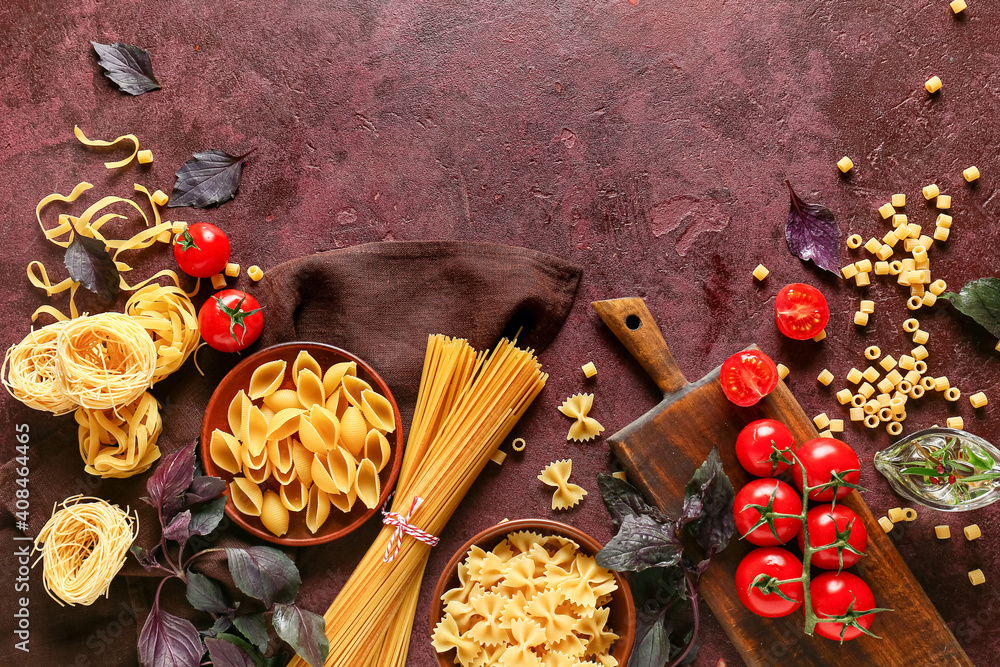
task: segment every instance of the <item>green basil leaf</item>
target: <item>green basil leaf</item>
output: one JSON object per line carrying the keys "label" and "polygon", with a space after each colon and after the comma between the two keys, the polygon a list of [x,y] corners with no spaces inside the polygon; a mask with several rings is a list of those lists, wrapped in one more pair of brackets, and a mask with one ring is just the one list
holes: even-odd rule
{"label": "green basil leaf", "polygon": [[992,277],[986,277],[966,283],[958,294],[948,291],[937,298],[951,301],[952,305],[960,312],[971,318],[986,329],[995,338],[1000,338],[1000,278]]}

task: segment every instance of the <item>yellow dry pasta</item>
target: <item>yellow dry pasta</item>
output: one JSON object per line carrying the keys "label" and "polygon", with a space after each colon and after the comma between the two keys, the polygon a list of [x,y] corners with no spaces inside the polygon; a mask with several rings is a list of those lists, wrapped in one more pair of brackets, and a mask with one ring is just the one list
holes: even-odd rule
{"label": "yellow dry pasta", "polygon": [[83,132],[78,126],[74,126],[74,133],[77,139],[83,144],[89,147],[113,147],[124,141],[131,141],[133,144],[133,151],[128,157],[118,161],[105,162],[104,164],[107,169],[116,169],[128,165],[139,151],[139,142],[137,137],[133,134],[122,135],[111,141],[95,140],[91,140],[86,137]]}
{"label": "yellow dry pasta", "polygon": [[259,518],[262,524],[272,533],[279,537],[283,536],[287,532],[289,524],[290,517],[288,508],[282,502],[281,497],[272,490],[266,490],[263,495],[263,501]]}
{"label": "yellow dry pasta", "polygon": [[160,449],[155,445],[162,430],[162,422],[157,401],[150,393],[144,392],[134,403],[117,409],[93,410],[81,407],[75,412],[81,456],[87,473],[104,478],[125,478],[145,472],[160,458]]}
{"label": "yellow dry pasta", "polygon": [[6,351],[0,376],[7,391],[15,398],[27,406],[36,410],[47,411],[57,415],[65,414],[75,408],[76,404],[72,399],[61,392],[58,387],[56,363],[57,349],[56,344],[58,333],[67,323],[63,320],[32,331],[19,343],[12,346]]}
{"label": "yellow dry pasta", "polygon": [[565,510],[575,506],[587,495],[587,491],[578,485],[568,482],[572,471],[572,459],[565,459],[550,463],[538,476],[538,479],[547,485],[555,488],[552,500],[552,510]]}
{"label": "yellow dry pasta", "polygon": [[275,360],[258,366],[252,373],[247,394],[251,400],[255,400],[264,397],[277,390],[281,385],[287,364],[282,360]]}
{"label": "yellow dry pasta", "polygon": [[594,395],[582,393],[568,397],[558,408],[559,412],[575,420],[568,432],[567,439],[580,442],[592,440],[604,431],[604,427],[595,419],[588,416],[593,404]]}
{"label": "yellow dry pasta", "polygon": [[101,499],[77,495],[69,498],[58,505],[35,539],[33,552],[39,552],[43,567],[43,583],[48,594],[59,604],[88,606],[107,594],[112,581],[125,563],[131,546],[138,534],[138,518]]}

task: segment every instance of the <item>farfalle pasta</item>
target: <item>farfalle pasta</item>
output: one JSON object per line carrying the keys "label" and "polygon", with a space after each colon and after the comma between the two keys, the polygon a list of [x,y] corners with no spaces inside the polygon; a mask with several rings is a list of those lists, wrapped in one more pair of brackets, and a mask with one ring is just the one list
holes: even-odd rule
{"label": "farfalle pasta", "polygon": [[222,470],[233,475],[229,493],[238,512],[259,518],[264,527],[279,537],[287,532],[294,516],[301,513],[307,530],[315,534],[326,522],[333,508],[348,514],[358,502],[368,508],[377,507],[382,489],[379,474],[392,459],[392,450],[386,434],[395,431],[395,413],[390,402],[357,376],[357,365],[353,362],[337,363],[325,369],[304,349],[291,364],[279,359],[255,368],[248,384],[232,398],[227,411],[228,431],[216,428],[208,445],[210,458]]}
{"label": "farfalle pasta", "polygon": [[548,486],[556,487],[552,499],[552,510],[564,510],[576,506],[588,492],[580,486],[569,482],[569,478],[572,471],[572,459],[566,459],[550,463],[538,476],[538,479]]}
{"label": "farfalle pasta", "polygon": [[442,594],[444,614],[432,633],[432,645],[438,653],[451,653],[455,664],[465,667],[495,666],[500,667],[586,667],[590,665],[613,667],[619,663],[610,653],[618,636],[607,624],[610,609],[606,606],[617,587],[613,573],[596,565],[594,558],[583,553],[578,544],[566,538],[527,531],[512,533],[489,552],[474,545],[458,568],[458,585]]}
{"label": "farfalle pasta", "polygon": [[595,419],[588,415],[593,406],[594,394],[579,393],[568,398],[557,408],[561,413],[574,420],[567,435],[567,440],[581,441],[590,441],[606,429]]}

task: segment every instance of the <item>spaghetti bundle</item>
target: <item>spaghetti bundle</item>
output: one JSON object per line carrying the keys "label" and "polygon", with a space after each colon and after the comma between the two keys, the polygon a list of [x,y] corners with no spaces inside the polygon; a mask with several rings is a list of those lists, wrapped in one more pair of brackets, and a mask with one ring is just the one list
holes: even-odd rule
{"label": "spaghetti bundle", "polygon": [[107,592],[113,578],[124,565],[128,551],[137,534],[138,522],[129,513],[98,498],[85,497],[77,495],[67,499],[45,524],[35,541],[35,551],[41,552],[40,558],[43,562],[43,581],[48,594],[60,604],[89,606]]}
{"label": "spaghetti bundle", "polygon": [[[543,387],[547,378],[531,350],[521,350],[508,340],[502,340],[492,352],[477,354],[465,340],[436,335],[429,337],[418,398],[392,508],[380,534],[324,616],[331,649],[325,664],[329,667],[404,666],[420,584],[434,538],[442,530],[485,465]],[[289,665],[305,667],[306,662],[296,656]]]}
{"label": "spaghetti bundle", "polygon": [[135,400],[150,386],[156,366],[157,355],[153,342],[147,331],[131,317],[118,313],[104,313],[71,320],[62,326],[57,338],[56,379],[59,391],[82,407],[100,410],[125,405]]}
{"label": "spaghetti bundle", "polygon": [[75,402],[60,391],[57,382],[56,358],[57,352],[56,339],[65,322],[59,322],[30,332],[21,343],[12,347],[5,356],[1,373],[4,385],[10,394],[26,405],[34,409],[60,415],[70,411],[76,407]]}

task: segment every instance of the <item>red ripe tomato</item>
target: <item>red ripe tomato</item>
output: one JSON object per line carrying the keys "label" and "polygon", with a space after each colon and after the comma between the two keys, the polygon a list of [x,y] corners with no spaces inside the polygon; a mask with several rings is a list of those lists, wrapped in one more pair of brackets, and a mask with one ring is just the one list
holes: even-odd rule
{"label": "red ripe tomato", "polygon": [[[867,531],[863,522],[854,511],[842,505],[823,505],[811,508],[807,514],[807,522],[810,545],[816,547],[831,544],[837,541],[837,532],[844,533],[850,527],[848,542],[855,550],[864,553],[867,547]],[[811,564],[820,568],[831,570],[841,570],[841,562],[836,548],[829,548],[813,553]],[[843,548],[842,552],[843,568],[853,567],[861,558],[861,556]],[[801,551],[805,548],[804,532],[800,531],[797,539]]]}
{"label": "red ripe tomato", "polygon": [[[751,474],[758,477],[773,477],[783,472],[789,467],[788,463],[773,460],[772,442],[780,453],[794,451],[794,439],[789,429],[779,421],[771,419],[762,419],[749,423],[740,433],[736,442],[736,454],[741,465]],[[790,454],[784,454],[787,459],[791,460]]]}
{"label": "red ripe tomato", "polygon": [[258,339],[263,327],[263,319],[262,309],[256,299],[242,291],[234,289],[227,289],[214,294],[200,309],[198,319],[201,336],[212,348],[225,352],[235,352],[245,349]]}
{"label": "red ripe tomato", "polygon": [[[832,438],[816,438],[805,443],[795,452],[806,471],[806,481],[809,486],[817,486],[831,481],[834,472],[840,473],[845,481],[856,484],[860,481],[860,461],[852,448],[842,441]],[[829,501],[834,498],[834,489],[813,490],[809,494],[809,500]],[[797,488],[802,492],[802,473],[799,465],[792,465],[791,475]],[[840,499],[849,495],[852,489],[847,487],[841,487],[836,490],[836,498]],[[848,470],[854,471],[842,474]]]}
{"label": "red ripe tomato", "polygon": [[772,518],[773,529],[766,523],[746,534],[761,519],[760,510],[746,505],[753,504],[765,507],[770,503],[772,494],[774,498],[771,508],[772,512],[786,514],[800,514],[802,510],[802,500],[791,486],[777,479],[756,479],[745,485],[735,497],[734,506],[734,518],[737,532],[751,543],[760,546],[774,546],[786,543],[801,530],[801,521],[796,518]]}
{"label": "red ripe tomato", "polygon": [[175,237],[173,249],[175,258],[180,268],[186,273],[194,277],[207,278],[222,272],[229,260],[231,252],[230,242],[225,233],[217,227],[209,223],[199,222],[189,226]]}
{"label": "red ripe tomato", "polygon": [[823,331],[829,319],[829,307],[823,294],[817,288],[801,283],[792,283],[779,290],[775,300],[775,311],[776,321],[779,331],[787,337],[798,340],[810,339]]}
{"label": "red ripe tomato", "polygon": [[804,598],[804,589],[801,582],[787,583],[777,587],[790,601],[783,598],[775,592],[767,593],[751,587],[754,580],[761,573],[780,581],[798,578],[802,575],[803,570],[801,561],[786,549],[775,547],[762,547],[752,551],[740,562],[735,575],[735,585],[741,602],[754,613],[762,617],[775,618],[790,614],[800,607]]}
{"label": "red ripe tomato", "polygon": [[746,407],[756,404],[760,399],[773,391],[777,385],[779,378],[775,363],[765,354],[758,350],[746,350],[733,355],[722,364],[720,375],[720,381],[726,397],[737,406]]}
{"label": "red ripe tomato", "polygon": [[[810,586],[813,610],[818,618],[830,618],[844,615],[852,604],[854,612],[862,612],[875,609],[875,600],[870,588],[862,579],[848,572],[825,572],[812,579]],[[839,641],[850,641],[863,634],[860,629],[838,622],[819,622],[815,628],[816,633],[826,638]],[[867,630],[872,625],[873,613],[856,618],[856,623]]]}

